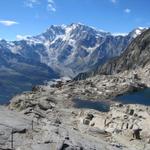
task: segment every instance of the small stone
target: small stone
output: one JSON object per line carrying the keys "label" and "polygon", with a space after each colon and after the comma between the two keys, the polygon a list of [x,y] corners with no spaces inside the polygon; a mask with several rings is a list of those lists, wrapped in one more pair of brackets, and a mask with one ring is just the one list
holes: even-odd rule
{"label": "small stone", "polygon": [[92,123],[91,126],[94,126],[95,124],[96,123]]}
{"label": "small stone", "polygon": [[92,120],[94,116],[93,114],[89,113],[88,115],[87,113],[86,119]]}
{"label": "small stone", "polygon": [[58,117],[55,121],[56,124],[61,124],[61,122],[59,118]]}
{"label": "small stone", "polygon": [[134,114],[134,110],[132,108],[129,113],[129,115],[133,115]]}
{"label": "small stone", "polygon": [[90,120],[86,119],[84,119],[83,122],[83,124],[88,125],[90,124]]}
{"label": "small stone", "polygon": [[147,141],[148,144],[150,144],[150,138],[148,138]]}

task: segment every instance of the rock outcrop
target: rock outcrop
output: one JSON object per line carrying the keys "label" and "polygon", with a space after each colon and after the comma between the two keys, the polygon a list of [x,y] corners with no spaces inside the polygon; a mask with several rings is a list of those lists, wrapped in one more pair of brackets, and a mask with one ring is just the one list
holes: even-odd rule
{"label": "rock outcrop", "polygon": [[[61,87],[46,85],[48,86],[40,86],[31,92],[28,92],[14,97],[8,107],[12,112],[16,111],[24,117],[29,117],[31,122],[29,128],[26,128],[26,132],[18,132],[14,134],[14,147],[18,150],[49,150],[49,148],[56,150],[69,149],[86,149],[120,150],[149,150],[149,143],[150,137],[149,133],[150,121],[150,109],[148,106],[115,104],[115,102],[109,99],[125,92],[137,90],[144,88],[148,85],[147,78],[148,72],[142,76],[143,70],[138,70],[139,74],[135,71],[131,72],[126,72],[114,75],[104,76],[95,76],[86,80],[63,83]],[[73,107],[74,105],[73,100],[76,96],[84,99],[97,100],[104,100],[112,105],[109,112],[101,112],[91,109],[78,109]],[[133,138],[134,129],[138,129],[139,128],[143,130],[140,133],[140,140]],[[2,148],[9,148],[9,145],[3,143]]]}
{"label": "rock outcrop", "polygon": [[125,71],[125,70],[129,70],[136,69],[141,67],[142,68],[150,64],[150,29],[149,29],[143,33],[134,40],[132,42],[124,53],[118,58],[117,58],[114,60],[107,63],[98,70],[99,73],[106,74],[112,74]]}

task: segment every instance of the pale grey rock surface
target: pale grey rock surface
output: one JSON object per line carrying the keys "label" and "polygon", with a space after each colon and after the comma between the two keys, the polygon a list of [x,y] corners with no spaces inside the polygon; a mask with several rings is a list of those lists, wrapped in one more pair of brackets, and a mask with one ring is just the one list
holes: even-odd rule
{"label": "pale grey rock surface", "polygon": [[[50,150],[48,149],[56,150],[71,149],[76,150],[80,149],[91,150],[143,150],[150,150],[150,142],[149,144],[150,136],[149,132],[150,130],[150,109],[148,106],[134,105],[115,105],[111,98],[123,93],[141,89],[150,86],[150,65],[146,66],[146,67],[113,75],[95,76],[82,81],[72,81],[60,84],[60,81],[56,84],[52,86],[49,85],[45,86],[40,86],[32,91],[15,96],[8,107],[0,107],[0,124],[1,135],[0,137],[1,149],[10,148],[10,135],[12,127],[16,129],[14,136],[14,146],[16,150]],[[73,107],[74,103],[72,99],[79,98],[87,100],[93,100],[106,101],[112,105],[109,112],[101,112],[91,109],[78,109]],[[132,138],[133,129],[139,127],[142,129],[141,134],[141,140],[133,139]],[[33,121],[33,131],[32,128],[32,119]]]}
{"label": "pale grey rock surface", "polygon": [[[16,144],[16,149],[21,150],[26,148],[27,150],[42,149],[46,150],[50,147],[55,150],[60,149],[72,149],[76,150],[81,149],[89,150],[90,149],[97,150],[101,149],[106,150],[150,150],[149,138],[150,139],[149,129],[150,125],[150,108],[145,106],[137,105],[115,105],[113,101],[110,101],[110,98],[119,94],[126,92],[143,88],[149,86],[148,78],[147,77],[149,73],[145,70],[149,68],[143,68],[145,69],[140,69],[130,72],[126,72],[115,75],[103,76],[96,76],[88,79],[84,81],[76,81],[64,83],[59,83],[52,86],[39,86],[36,91],[28,92],[17,96],[12,99],[8,109],[20,111],[17,113],[33,118],[34,122],[34,131],[29,130],[28,132],[20,135],[18,132],[16,139],[23,139],[23,144],[19,145]],[[77,97],[85,99],[98,100],[105,100],[112,104],[110,111],[105,113],[90,109],[78,109],[73,107],[73,102],[72,100]],[[141,140],[132,139],[132,135],[133,131],[137,124],[142,128],[141,136]],[[140,79],[135,78],[135,74],[138,74]],[[134,110],[133,115],[131,110]]]}

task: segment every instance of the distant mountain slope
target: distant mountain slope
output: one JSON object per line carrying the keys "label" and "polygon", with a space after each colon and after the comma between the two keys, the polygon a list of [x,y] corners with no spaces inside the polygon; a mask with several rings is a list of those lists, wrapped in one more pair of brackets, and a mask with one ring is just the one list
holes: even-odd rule
{"label": "distant mountain slope", "polygon": [[148,29],[140,35],[134,40],[131,43],[123,54],[120,55],[122,56],[117,57],[94,70],[86,73],[82,73],[78,75],[75,79],[77,80],[80,79],[84,79],[90,76],[93,76],[97,74],[113,74],[125,71],[126,70],[130,70],[140,68],[146,67],[145,66],[150,64],[150,29]]}
{"label": "distant mountain slope", "polygon": [[135,69],[141,67],[143,67],[149,64],[150,64],[150,29],[149,29],[143,33],[139,36],[132,42],[124,53],[118,58],[117,58],[114,60],[107,63],[101,67],[99,67],[101,68],[97,71],[104,74],[112,74],[125,71],[126,70]]}
{"label": "distant mountain slope", "polygon": [[120,36],[122,35],[115,36],[108,32],[97,30],[91,27],[81,24],[76,23],[65,26],[65,25],[60,26],[56,26],[52,25],[43,33],[33,37],[29,37],[23,40],[19,41],[15,41],[8,44],[8,48],[14,53],[22,56],[26,58],[38,61],[45,64],[63,76],[68,76],[73,77],[77,75],[78,73],[88,71],[104,63],[109,59],[120,55],[134,38],[141,33],[145,29],[141,28],[138,28],[134,30],[126,36]]}
{"label": "distant mountain slope", "polygon": [[145,29],[141,28],[137,28],[127,35],[122,37],[121,35],[115,36],[108,32],[105,32],[79,23],[67,25],[57,26],[52,25],[45,32],[36,36],[30,37],[17,41],[13,41],[9,42],[4,40],[0,40],[0,100],[8,99],[14,94],[25,90],[29,90],[33,85],[42,83],[46,80],[49,80],[53,78],[57,78],[60,76],[66,76],[73,77],[77,75],[78,73],[88,71],[92,69],[96,68],[104,63],[109,59],[116,56],[119,56],[136,36],[142,33]]}
{"label": "distant mountain slope", "polygon": [[3,45],[5,41],[1,41],[0,44],[0,103],[6,102],[8,100],[14,95],[23,91],[29,90],[31,89],[33,85],[42,84],[44,80],[49,80],[53,78],[58,78],[59,76],[49,67],[48,66],[37,61],[37,62],[30,59],[27,59],[17,54],[13,54],[10,50],[5,47],[3,47]]}

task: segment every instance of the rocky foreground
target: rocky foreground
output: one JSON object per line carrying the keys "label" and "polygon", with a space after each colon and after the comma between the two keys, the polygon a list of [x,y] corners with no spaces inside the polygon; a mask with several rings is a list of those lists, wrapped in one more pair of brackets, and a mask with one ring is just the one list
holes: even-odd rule
{"label": "rocky foreground", "polygon": [[[116,75],[100,76],[92,77],[82,81],[72,81],[65,83],[59,82],[50,87],[50,85],[34,87],[32,91],[18,95],[12,99],[10,104],[8,107],[2,106],[0,108],[0,149],[7,150],[14,148],[16,150],[90,150],[150,150],[150,107],[139,105],[123,105],[115,102],[111,99],[116,96],[131,91],[136,91],[150,86],[150,66],[148,66],[143,69],[139,69],[132,71],[128,71]],[[101,112],[91,109],[78,109],[73,107],[73,99],[80,98],[86,100],[88,99],[93,100],[105,100],[111,104],[110,111],[108,112]],[[133,134],[136,129],[140,129],[140,136],[138,140]]]}

